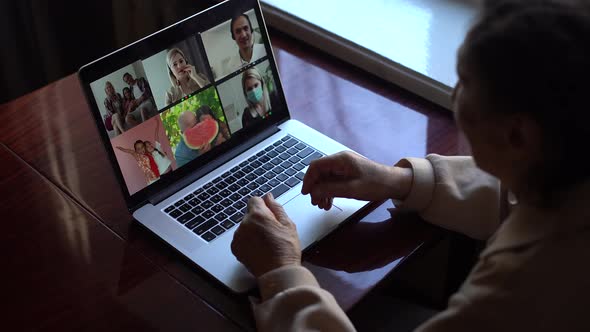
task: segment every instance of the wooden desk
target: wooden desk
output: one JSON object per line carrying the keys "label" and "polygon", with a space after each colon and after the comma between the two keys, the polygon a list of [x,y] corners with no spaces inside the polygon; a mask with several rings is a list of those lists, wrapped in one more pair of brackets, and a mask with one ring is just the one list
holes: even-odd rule
{"label": "wooden desk", "polygon": [[[201,326],[203,319],[221,312],[227,319],[227,329],[238,328],[252,330],[253,322],[246,297],[231,294],[195,266],[133,220],[126,208],[76,77],[72,75],[0,107],[2,119],[0,141],[48,180],[25,185],[9,178],[3,181],[3,210],[10,211],[8,220],[19,220],[19,225],[4,243],[8,252],[35,245],[38,251],[28,251],[24,260],[29,267],[24,269],[19,260],[10,260],[8,268],[23,280],[39,270],[38,263],[43,261],[42,276],[51,275],[53,261],[57,269],[66,267],[68,257],[78,257],[80,270],[86,257],[102,257],[104,264],[123,264],[118,273],[131,276],[113,287],[129,290],[136,284],[151,285],[139,290],[137,302],[155,302],[159,308],[188,315],[186,323]],[[467,152],[450,113],[393,86],[272,30],[271,37],[292,116],[374,160],[391,165],[403,156],[423,156],[428,153],[456,154]],[[405,257],[433,237],[434,229],[410,216],[390,216],[386,208],[392,204],[387,202],[357,223],[351,223],[326,239],[305,256],[305,263],[318,278],[321,285],[333,293],[342,307],[348,310],[395,268]],[[69,284],[72,297],[79,295],[77,305],[69,307],[54,307],[50,294],[32,292],[38,289],[54,289],[59,277],[37,278],[35,287],[14,295],[30,305],[29,310],[46,311],[45,320],[27,322],[38,328],[52,323],[62,327],[69,327],[67,319],[60,322],[61,315],[75,315],[91,308],[103,311],[105,321],[118,312],[112,312],[107,300],[101,302],[93,301],[104,276],[87,273],[83,279],[72,275]],[[49,182],[63,194],[46,205],[33,205],[29,200],[40,199],[33,188],[48,191]],[[43,228],[57,228],[71,222],[71,234],[61,229],[64,240],[53,237]],[[84,223],[93,225],[79,230],[70,214],[83,215]],[[25,172],[3,163],[2,175]],[[111,237],[110,241],[71,240],[67,237],[89,239],[100,236]],[[154,309],[152,319],[165,321],[167,314]],[[132,253],[121,256],[113,254],[113,245]],[[80,315],[80,324],[91,324],[95,318]],[[62,246],[53,255],[43,247]],[[168,291],[172,279],[178,289],[174,292]],[[128,317],[136,317],[132,308],[128,308]],[[199,311],[204,302],[210,310]],[[181,303],[192,298],[190,307]],[[161,282],[152,284],[154,278],[161,278]],[[150,299],[152,292],[159,295]],[[61,275],[70,277],[64,270]]]}

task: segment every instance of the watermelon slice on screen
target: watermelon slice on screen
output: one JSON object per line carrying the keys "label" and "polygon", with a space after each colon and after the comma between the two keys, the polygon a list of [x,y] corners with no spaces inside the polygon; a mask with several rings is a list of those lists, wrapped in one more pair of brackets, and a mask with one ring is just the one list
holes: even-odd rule
{"label": "watermelon slice on screen", "polygon": [[213,119],[209,118],[186,130],[183,136],[183,138],[187,146],[192,149],[200,149],[204,146],[212,142],[216,138],[219,131],[219,126],[218,122]]}

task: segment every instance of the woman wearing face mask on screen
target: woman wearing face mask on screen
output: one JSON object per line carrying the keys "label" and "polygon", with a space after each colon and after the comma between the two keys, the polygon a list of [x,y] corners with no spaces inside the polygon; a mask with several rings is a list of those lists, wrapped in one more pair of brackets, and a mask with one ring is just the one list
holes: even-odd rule
{"label": "woman wearing face mask on screen", "polygon": [[272,93],[269,93],[267,84],[264,80],[259,72],[256,68],[253,67],[243,72],[242,77],[242,86],[244,95],[248,104],[248,105],[244,110],[242,116],[242,127],[245,127],[262,120],[269,116],[274,105],[277,105],[276,94]]}

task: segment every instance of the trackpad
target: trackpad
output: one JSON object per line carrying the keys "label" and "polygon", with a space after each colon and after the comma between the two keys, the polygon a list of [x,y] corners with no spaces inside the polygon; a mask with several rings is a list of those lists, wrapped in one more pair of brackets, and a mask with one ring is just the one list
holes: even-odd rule
{"label": "trackpad", "polygon": [[311,199],[309,195],[305,196],[300,194],[286,203],[284,207],[288,215],[296,225],[302,248],[303,249],[324,236],[336,227],[342,222],[342,209],[334,205],[329,211],[322,210],[311,204]]}

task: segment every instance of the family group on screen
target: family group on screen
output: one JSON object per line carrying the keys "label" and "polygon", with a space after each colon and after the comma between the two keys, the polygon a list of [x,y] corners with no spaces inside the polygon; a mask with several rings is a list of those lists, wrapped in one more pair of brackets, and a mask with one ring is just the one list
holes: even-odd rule
{"label": "family group on screen", "polygon": [[250,10],[199,34],[194,35],[146,58],[138,60],[92,83],[91,88],[106,129],[130,196],[157,181],[165,174],[173,171],[229,140],[237,131],[267,119],[279,106],[278,96],[271,68],[254,11]]}

